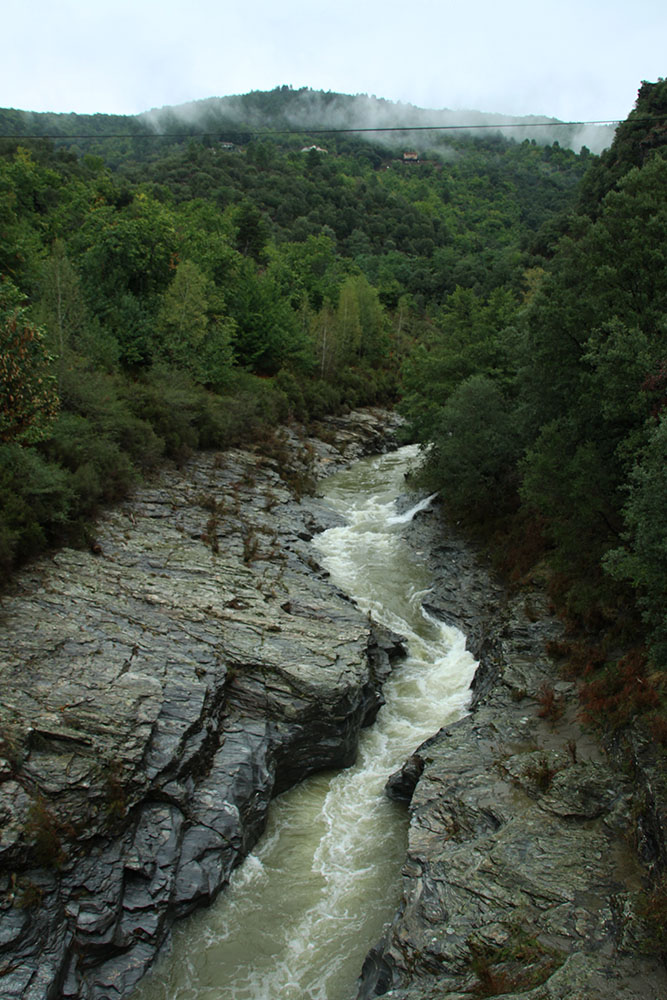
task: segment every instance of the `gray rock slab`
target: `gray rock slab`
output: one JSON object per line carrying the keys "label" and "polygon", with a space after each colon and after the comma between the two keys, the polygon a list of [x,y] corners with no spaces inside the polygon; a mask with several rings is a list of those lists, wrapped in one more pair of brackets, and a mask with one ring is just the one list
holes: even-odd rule
{"label": "gray rock slab", "polygon": [[0,601],[3,650],[0,662],[0,866],[6,894],[0,902],[0,995],[9,998],[95,1000],[127,996],[166,940],[173,920],[216,895],[262,831],[271,796],[317,768],[347,765],[355,755],[360,728],[376,713],[391,657],[401,652],[397,637],[373,635],[367,618],[331,585],[310,551],[309,540],[332,519],[315,495],[301,503],[294,489],[362,454],[385,449],[396,420],[380,410],[341,417],[324,429],[326,440],[306,441],[296,428],[281,429],[271,449],[198,454],[181,468],[165,468],[129,500],[103,513],[95,527],[100,553],[63,548],[22,570]]}
{"label": "gray rock slab", "polygon": [[[410,826],[401,905],[390,928],[366,961],[360,982],[359,1000],[382,996],[403,1000],[457,1000],[477,996],[538,1000],[651,1000],[667,996],[667,973],[659,956],[651,955],[641,902],[648,876],[635,847],[650,779],[623,769],[579,726],[575,684],[562,680],[546,651],[548,640],[561,638],[561,629],[538,590],[507,598],[472,550],[461,539],[443,540],[450,529],[433,513],[417,517],[409,529],[413,543],[431,562],[437,585],[428,599],[430,611],[465,630],[480,665],[475,679],[472,714],[428,739],[388,782],[388,795],[410,800]],[[553,686],[559,709],[550,719],[541,701],[545,683]],[[652,863],[657,863],[664,846],[664,828],[654,821]]]}

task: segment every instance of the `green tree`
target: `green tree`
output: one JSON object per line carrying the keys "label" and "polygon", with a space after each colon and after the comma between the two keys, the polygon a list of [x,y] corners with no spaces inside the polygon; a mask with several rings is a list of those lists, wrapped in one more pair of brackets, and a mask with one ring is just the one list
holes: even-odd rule
{"label": "green tree", "polygon": [[235,215],[235,221],[237,229],[236,242],[236,247],[243,255],[251,258],[258,263],[263,263],[265,259],[265,248],[268,237],[268,227],[266,221],[256,205],[245,200],[237,209]]}
{"label": "green tree", "polygon": [[386,361],[388,346],[387,324],[384,309],[380,301],[377,289],[372,286],[363,274],[353,279],[357,298],[361,331],[361,337],[359,347],[359,356],[362,361],[371,366],[376,367]]}
{"label": "green tree", "polygon": [[515,428],[512,410],[496,382],[482,374],[476,374],[461,383],[440,410],[431,437],[431,445],[427,455],[427,474],[430,482],[439,489],[444,503],[453,516],[470,524],[492,521],[513,506],[516,490],[515,471],[519,448],[519,439]]}
{"label": "green tree", "polygon": [[231,322],[221,316],[211,316],[209,296],[215,297],[215,290],[212,284],[192,261],[182,261],[177,267],[171,283],[164,296],[162,307],[157,320],[157,326],[160,337],[159,351],[168,362],[189,373],[199,382],[213,385],[222,388],[228,378],[232,364],[232,351],[230,341]]}
{"label": "green tree", "polygon": [[55,239],[51,254],[43,265],[40,291],[39,312],[40,319],[46,331],[48,344],[56,359],[55,363],[60,391],[64,369],[72,352],[85,353],[92,349],[101,356],[100,360],[115,360],[117,352],[103,349],[99,340],[95,348],[91,342],[91,320],[86,307],[78,274],[68,257],[64,242],[60,239]]}
{"label": "green tree", "polygon": [[362,340],[362,331],[358,291],[358,280],[356,276],[351,276],[341,286],[336,313],[336,342],[339,365],[346,365],[355,363],[358,359]]}
{"label": "green tree", "polygon": [[284,243],[269,248],[270,261],[269,272],[278,284],[282,293],[288,297],[293,308],[298,309],[305,296],[313,309],[320,309],[326,299],[332,301],[336,298],[341,278],[341,264],[337,259],[334,241],[328,235],[308,235],[305,241]]}
{"label": "green tree", "polygon": [[40,266],[44,251],[44,242],[48,210],[57,201],[60,178],[56,172],[39,164],[27,149],[19,147],[10,158],[0,164],[0,274],[10,278],[26,292],[31,293],[38,280]]}
{"label": "green tree", "polygon": [[608,549],[617,545],[622,526],[623,489],[638,450],[644,445],[650,399],[641,386],[665,356],[667,300],[667,160],[657,155],[641,169],[633,168],[606,197],[596,220],[580,219],[575,234],[562,240],[545,279],[528,307],[519,382],[524,434],[530,445],[524,465],[523,498],[545,517],[558,565],[580,580],[600,577],[600,561]]}
{"label": "green tree", "polygon": [[83,285],[89,308],[115,336],[120,346],[122,361],[129,366],[151,362],[153,350],[152,329],[160,303],[160,294],[166,289],[173,275],[177,246],[176,231],[171,213],[158,203],[140,192],[130,203],[119,210],[109,205],[100,206],[90,213],[76,241],[81,250],[80,262]]}
{"label": "green tree", "polygon": [[667,671],[667,410],[663,411],[651,430],[648,441],[638,457],[629,479],[627,498],[624,510],[626,524],[625,545],[611,550],[605,558],[605,566],[615,578],[630,581],[638,595],[638,601],[649,635],[649,642],[655,666]]}
{"label": "green tree", "polygon": [[59,403],[51,361],[45,347],[43,331],[30,320],[27,310],[23,308],[14,308],[0,314],[0,442],[35,442],[45,437],[58,410]]}
{"label": "green tree", "polygon": [[404,398],[402,408],[415,435],[424,442],[428,441],[437,422],[440,409],[462,382],[478,373],[496,379],[507,391],[514,384],[516,359],[510,344],[511,323],[516,320],[518,309],[515,293],[508,289],[495,289],[486,301],[470,289],[458,287],[448,296],[422,340],[409,355],[403,367]]}
{"label": "green tree", "polygon": [[306,332],[288,303],[281,295],[278,286],[268,273],[257,273],[252,263],[246,260],[245,267],[241,268],[234,288],[229,297],[229,309],[235,325],[232,344],[237,362],[256,374],[273,375],[283,367],[295,366],[302,368],[312,366],[311,346]]}
{"label": "green tree", "polygon": [[339,354],[336,336],[337,331],[335,313],[330,303],[326,302],[316,315],[311,320],[311,335],[313,339],[318,372],[321,378],[333,380],[338,372]]}
{"label": "green tree", "polygon": [[205,337],[208,323],[207,312],[206,280],[197,266],[191,261],[186,260],[179,263],[169,286],[165,293],[158,322],[162,335],[162,348],[170,359],[181,366],[188,366],[196,364],[197,354],[200,350]]}
{"label": "green tree", "polygon": [[336,313],[336,331],[335,340],[337,347],[339,364],[353,365],[363,363],[376,367],[386,361],[389,345],[386,316],[377,291],[370,283],[364,274],[353,274],[346,278],[340,288]]}

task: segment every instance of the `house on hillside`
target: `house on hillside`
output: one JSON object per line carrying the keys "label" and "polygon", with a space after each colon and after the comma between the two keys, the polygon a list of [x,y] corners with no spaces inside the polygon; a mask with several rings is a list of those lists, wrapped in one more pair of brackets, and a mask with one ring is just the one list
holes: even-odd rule
{"label": "house on hillside", "polygon": [[302,147],[301,152],[306,153],[313,151],[320,153],[325,153],[329,152],[325,149],[315,145],[310,146]]}
{"label": "house on hillside", "polygon": [[418,152],[414,151],[404,151],[402,157],[403,162],[419,162],[419,156]]}

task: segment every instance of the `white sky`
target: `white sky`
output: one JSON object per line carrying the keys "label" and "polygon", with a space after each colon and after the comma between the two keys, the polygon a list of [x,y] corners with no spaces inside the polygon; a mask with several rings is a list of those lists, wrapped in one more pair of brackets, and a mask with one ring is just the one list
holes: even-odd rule
{"label": "white sky", "polygon": [[20,0],[3,11],[3,53],[0,62],[0,106],[39,111],[134,114],[156,107],[290,84],[351,94],[362,93],[431,108],[471,109],[512,114],[543,114],[566,120],[623,119],[632,108],[641,82],[667,76],[667,3],[663,0],[441,0],[215,0]]}

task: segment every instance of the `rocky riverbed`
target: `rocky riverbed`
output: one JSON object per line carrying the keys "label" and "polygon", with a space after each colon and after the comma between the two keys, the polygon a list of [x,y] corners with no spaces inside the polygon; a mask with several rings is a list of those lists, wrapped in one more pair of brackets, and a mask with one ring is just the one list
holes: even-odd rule
{"label": "rocky riverbed", "polygon": [[630,732],[622,760],[604,752],[580,725],[575,682],[561,680],[558,667],[548,656],[549,640],[561,639],[561,628],[537,587],[508,599],[467,546],[430,511],[419,516],[410,527],[413,545],[429,559],[436,582],[428,610],[463,629],[480,664],[475,679],[471,714],[427,740],[388,783],[388,794],[410,801],[409,847],[404,867],[402,906],[387,934],[366,960],[358,1000],[384,995],[395,1000],[453,1000],[502,996],[509,1000],[657,1000],[667,997],[667,975],[656,952],[656,921],[647,920],[647,875],[664,866],[666,821],[664,778],[645,744]]}
{"label": "rocky riverbed", "polygon": [[[64,549],[30,566],[2,598],[0,823],[0,995],[8,1000],[123,1000],[149,966],[176,919],[215,897],[262,829],[272,795],[320,767],[344,766],[353,759],[360,727],[372,720],[380,703],[382,683],[401,648],[399,638],[375,630],[315,563],[309,541],[333,517],[304,489],[331,468],[385,447],[392,428],[387,414],[366,412],[328,423],[322,440],[281,433],[261,450],[197,455],[181,469],[170,468],[100,519],[91,552]],[[435,581],[428,610],[463,629],[479,663],[470,715],[427,740],[388,783],[390,795],[410,802],[411,823],[400,912],[364,966],[359,999],[386,995],[398,1000],[450,1000],[502,996],[515,1000],[662,1000],[667,994],[664,966],[650,954],[654,929],[645,919],[647,872],[665,867],[665,790],[648,746],[630,732],[622,767],[579,726],[575,681],[562,681],[546,645],[561,634],[538,588],[509,598],[471,551],[432,512],[406,525],[413,547],[429,562]]]}
{"label": "rocky riverbed", "polygon": [[106,999],[127,997],[162,945],[174,920],[213,898],[262,831],[271,796],[319,768],[345,766],[353,761],[360,728],[372,721],[381,701],[381,685],[401,647],[399,639],[374,628],[352,603],[335,590],[312,557],[309,540],[331,517],[314,497],[298,498],[316,477],[363,454],[385,450],[394,422],[387,413],[367,411],[329,422],[323,430],[327,442],[281,431],[260,449],[196,455],[181,468],[169,468],[99,520],[91,551],[62,549],[24,569],[2,598],[0,814],[0,994],[4,1000]]}

